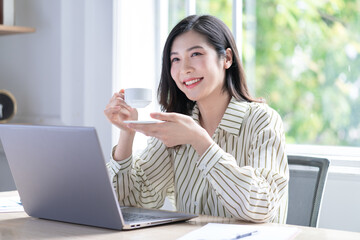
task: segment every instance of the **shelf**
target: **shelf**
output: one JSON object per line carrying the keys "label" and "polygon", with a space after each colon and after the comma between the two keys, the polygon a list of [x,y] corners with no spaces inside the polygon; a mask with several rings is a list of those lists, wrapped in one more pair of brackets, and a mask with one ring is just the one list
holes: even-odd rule
{"label": "shelf", "polygon": [[0,25],[0,35],[18,34],[19,33],[30,33],[35,32],[35,28],[26,27],[20,26],[14,26]]}

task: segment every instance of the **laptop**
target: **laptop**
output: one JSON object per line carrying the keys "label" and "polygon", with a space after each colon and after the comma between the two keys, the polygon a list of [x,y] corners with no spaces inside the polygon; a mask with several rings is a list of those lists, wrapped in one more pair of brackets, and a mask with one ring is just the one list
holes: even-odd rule
{"label": "laptop", "polygon": [[91,127],[21,125],[0,124],[0,138],[25,212],[32,217],[106,228],[120,230],[126,230],[180,221],[185,221],[195,217],[197,215],[154,209],[147,209],[131,207],[123,207],[119,206],[106,166],[95,128]]}

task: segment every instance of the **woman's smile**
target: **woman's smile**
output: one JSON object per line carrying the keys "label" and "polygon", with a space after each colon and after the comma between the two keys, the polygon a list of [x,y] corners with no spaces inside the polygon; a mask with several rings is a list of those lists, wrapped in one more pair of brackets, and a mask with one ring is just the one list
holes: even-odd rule
{"label": "woman's smile", "polygon": [[199,84],[200,84],[200,83],[203,79],[203,77],[199,78],[193,78],[187,79],[184,81],[183,82],[186,88],[190,89],[193,88]]}

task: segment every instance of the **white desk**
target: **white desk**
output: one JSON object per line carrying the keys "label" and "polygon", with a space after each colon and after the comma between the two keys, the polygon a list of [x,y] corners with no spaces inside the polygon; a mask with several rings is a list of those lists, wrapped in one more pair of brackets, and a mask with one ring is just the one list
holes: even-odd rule
{"label": "white desk", "polygon": [[[147,228],[128,231],[117,231],[99,228],[59,222],[40,219],[29,217],[25,212],[18,212],[16,213],[0,213],[0,240],[7,240],[36,239],[57,239],[61,240],[66,239],[95,239],[134,240],[132,239],[141,240],[149,239],[164,240],[175,239],[184,235],[189,232],[197,229],[205,225],[210,222],[217,223],[242,224],[251,225],[251,223],[247,223],[230,219],[217,217],[201,216],[188,222],[178,223],[159,226]],[[343,240],[352,239],[360,240],[360,233],[342,231],[326,229],[303,227],[296,226],[302,231],[294,238],[297,240],[309,240],[313,239],[320,240]],[[11,196],[16,195],[16,192],[1,192],[0,197]],[[263,226],[280,226],[277,224],[260,224]],[[279,225],[281,226],[290,226],[292,225]]]}

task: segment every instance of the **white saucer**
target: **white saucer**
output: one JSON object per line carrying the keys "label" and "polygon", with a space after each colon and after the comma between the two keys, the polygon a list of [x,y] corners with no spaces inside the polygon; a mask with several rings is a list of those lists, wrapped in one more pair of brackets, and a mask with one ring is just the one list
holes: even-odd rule
{"label": "white saucer", "polygon": [[135,120],[130,120],[128,121],[124,121],[124,123],[128,123],[143,124],[148,124],[161,123],[165,121],[155,120],[147,120],[143,121]]}

